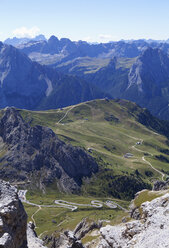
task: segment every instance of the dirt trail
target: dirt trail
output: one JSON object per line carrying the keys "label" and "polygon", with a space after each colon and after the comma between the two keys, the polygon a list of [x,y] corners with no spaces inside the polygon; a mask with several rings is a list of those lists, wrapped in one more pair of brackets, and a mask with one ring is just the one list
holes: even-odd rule
{"label": "dirt trail", "polygon": [[74,106],[71,107],[67,110],[65,114],[57,123],[58,124],[64,119],[65,119],[68,113],[74,108],[76,107]]}
{"label": "dirt trail", "polygon": [[35,226],[35,230],[37,228],[35,219],[34,218],[35,215],[42,209],[40,205],[39,207],[36,211],[31,217],[32,220]]}
{"label": "dirt trail", "polygon": [[[146,160],[144,156],[143,155],[142,160],[146,163],[155,171],[159,173],[162,177],[162,181],[164,181],[165,174],[160,171],[153,166],[150,162]],[[142,150],[138,148],[136,148],[137,144],[136,144],[132,146],[132,148],[140,152],[149,154],[149,155],[153,157],[153,154],[144,150]],[[136,139],[140,141],[140,146],[143,142],[143,139]],[[135,137],[129,136],[131,137],[135,139],[137,138]]]}

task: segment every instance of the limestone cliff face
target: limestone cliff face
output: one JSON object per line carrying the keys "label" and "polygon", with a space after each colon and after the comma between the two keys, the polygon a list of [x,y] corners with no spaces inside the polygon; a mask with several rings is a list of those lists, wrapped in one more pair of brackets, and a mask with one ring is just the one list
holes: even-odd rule
{"label": "limestone cliff face", "polygon": [[16,190],[16,188],[9,185],[10,184],[5,182],[1,180],[0,181],[0,247],[3,248],[27,248],[27,239],[26,235],[27,221],[27,216],[22,204],[18,197]]}
{"label": "limestone cliff face", "polygon": [[167,248],[169,244],[169,225],[168,227],[169,219],[169,193],[166,194],[149,202],[146,202],[141,205],[142,211],[141,219],[133,221],[123,224],[116,226],[111,226],[109,225],[100,229],[101,236],[101,240],[99,244],[94,247],[101,248],[106,248],[110,247],[115,248],[145,248],[149,247],[158,248]]}
{"label": "limestone cliff face", "polygon": [[58,138],[54,132],[50,128],[39,126],[32,127],[27,123],[23,119],[19,113],[15,108],[7,108],[4,112],[3,116],[0,120],[0,136],[6,148],[6,152],[0,159],[1,164],[0,177],[2,179],[8,179],[10,182],[15,181],[29,181],[36,183],[39,188],[43,185],[48,185],[54,182],[57,182],[59,189],[68,192],[77,192],[80,188],[82,177],[89,177],[98,170],[98,166],[92,157],[86,153],[83,149],[66,144]]}
{"label": "limestone cliff face", "polygon": [[162,119],[167,119],[168,113],[168,95],[169,89],[168,85],[169,79],[169,60],[168,56],[159,49],[147,48],[137,59],[131,68],[128,77],[128,85],[124,92],[120,97],[133,101],[140,105],[140,106],[145,107],[150,110],[152,114]]}

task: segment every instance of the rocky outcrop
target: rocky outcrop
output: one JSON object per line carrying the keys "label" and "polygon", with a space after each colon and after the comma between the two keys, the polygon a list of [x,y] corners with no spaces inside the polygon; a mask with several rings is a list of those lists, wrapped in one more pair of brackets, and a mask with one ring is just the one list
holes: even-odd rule
{"label": "rocky outcrop", "polygon": [[43,241],[38,238],[35,231],[34,230],[35,227],[33,223],[31,222],[29,222],[27,226],[27,234],[28,248],[47,248],[47,247],[43,245]]}
{"label": "rocky outcrop", "polygon": [[154,191],[165,190],[169,188],[169,180],[165,181],[156,181],[154,184],[153,189]]}
{"label": "rocky outcrop", "polygon": [[94,222],[90,222],[86,219],[83,219],[76,227],[73,233],[74,233],[74,234],[78,240],[81,240],[86,234],[95,229],[100,229],[102,226],[102,221],[98,221],[98,223],[97,223],[93,221]]}
{"label": "rocky outcrop", "polygon": [[3,248],[27,248],[26,227],[27,229],[27,216],[22,204],[18,197],[16,190],[16,188],[9,185],[10,184],[5,182],[1,180],[0,181],[0,247]]}
{"label": "rocky outcrop", "polygon": [[109,225],[100,229],[101,236],[101,240],[97,248],[106,248],[110,247],[115,248],[130,248],[128,247],[136,248],[140,248],[155,247],[153,248],[165,247],[167,248],[169,243],[169,230],[168,226],[169,220],[169,193],[166,194],[149,202],[146,202],[141,205],[141,220],[137,220],[116,226],[111,226]]}
{"label": "rocky outcrop", "polygon": [[49,236],[44,237],[44,240],[47,245],[52,248],[85,248],[82,243],[81,240],[87,234],[91,231],[95,229],[100,229],[102,225],[102,221],[98,221],[98,223],[94,222],[95,221],[91,222],[89,221],[85,218],[78,224],[74,230],[75,231],[68,231],[68,230],[63,233],[61,233],[57,239],[53,233],[53,236],[47,237]]}
{"label": "rocky outcrop", "polygon": [[80,188],[83,177],[89,177],[98,170],[98,166],[92,157],[86,153],[83,149],[65,144],[63,141],[59,140],[55,133],[50,128],[39,126],[32,127],[27,123],[23,119],[19,113],[15,108],[6,108],[2,117],[0,120],[0,135],[6,147],[6,151],[5,155],[1,157],[0,161],[1,163],[0,178],[7,179],[12,182],[17,181],[30,181],[38,187],[43,188],[44,185],[48,185],[57,181],[58,188],[67,192],[77,192]]}
{"label": "rocky outcrop", "polygon": [[61,234],[59,238],[57,239],[54,238],[52,243],[51,248],[79,248],[84,248],[84,247],[81,242],[81,241],[77,239],[73,232],[69,231],[65,231],[65,232]]}

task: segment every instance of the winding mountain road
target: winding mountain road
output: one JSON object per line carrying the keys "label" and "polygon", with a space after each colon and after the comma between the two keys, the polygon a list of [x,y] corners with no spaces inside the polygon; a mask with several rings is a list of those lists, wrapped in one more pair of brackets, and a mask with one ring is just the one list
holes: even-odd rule
{"label": "winding mountain road", "polygon": [[19,190],[18,193],[18,195],[21,201],[28,204],[39,208],[32,214],[31,218],[36,228],[36,223],[34,217],[42,208],[53,208],[57,207],[66,208],[71,210],[74,211],[78,209],[78,207],[86,207],[101,208],[105,205],[106,206],[109,208],[113,209],[117,208],[117,207],[126,212],[128,212],[128,210],[124,208],[120,205],[111,200],[107,200],[106,202],[99,201],[97,200],[93,200],[92,199],[91,204],[81,204],[70,202],[69,202],[62,200],[56,200],[54,201],[55,205],[42,205],[34,203],[31,202],[26,199],[26,196],[27,190]]}
{"label": "winding mountain road", "polygon": [[[75,211],[77,210],[79,206],[81,207],[85,207],[102,208],[104,205],[112,209],[118,208],[117,207],[126,212],[128,212],[128,210],[124,208],[120,205],[116,203],[111,200],[107,200],[106,202],[102,202],[97,200],[93,200],[92,199],[91,204],[81,204],[70,202],[69,202],[62,200],[56,200],[54,201],[55,205],[42,205],[34,203],[31,202],[26,199],[26,196],[27,190],[19,190],[18,193],[18,195],[20,199],[23,203],[37,207],[39,208],[32,214],[31,218],[35,226],[35,228],[37,228],[35,219],[34,218],[35,215],[43,208],[53,208],[58,207],[70,209],[70,210]],[[40,238],[41,237],[44,232],[40,234]],[[61,223],[58,224],[61,225]]]}

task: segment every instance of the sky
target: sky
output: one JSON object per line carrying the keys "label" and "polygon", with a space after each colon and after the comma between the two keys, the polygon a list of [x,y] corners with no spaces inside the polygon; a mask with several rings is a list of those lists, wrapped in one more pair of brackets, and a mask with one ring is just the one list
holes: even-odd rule
{"label": "sky", "polygon": [[59,38],[65,37],[74,40],[85,40],[89,42],[103,42],[133,39],[149,39],[164,40],[169,38],[169,0],[0,0],[0,40],[3,41],[9,37],[33,37],[39,34],[44,34],[48,39],[52,34]]}

